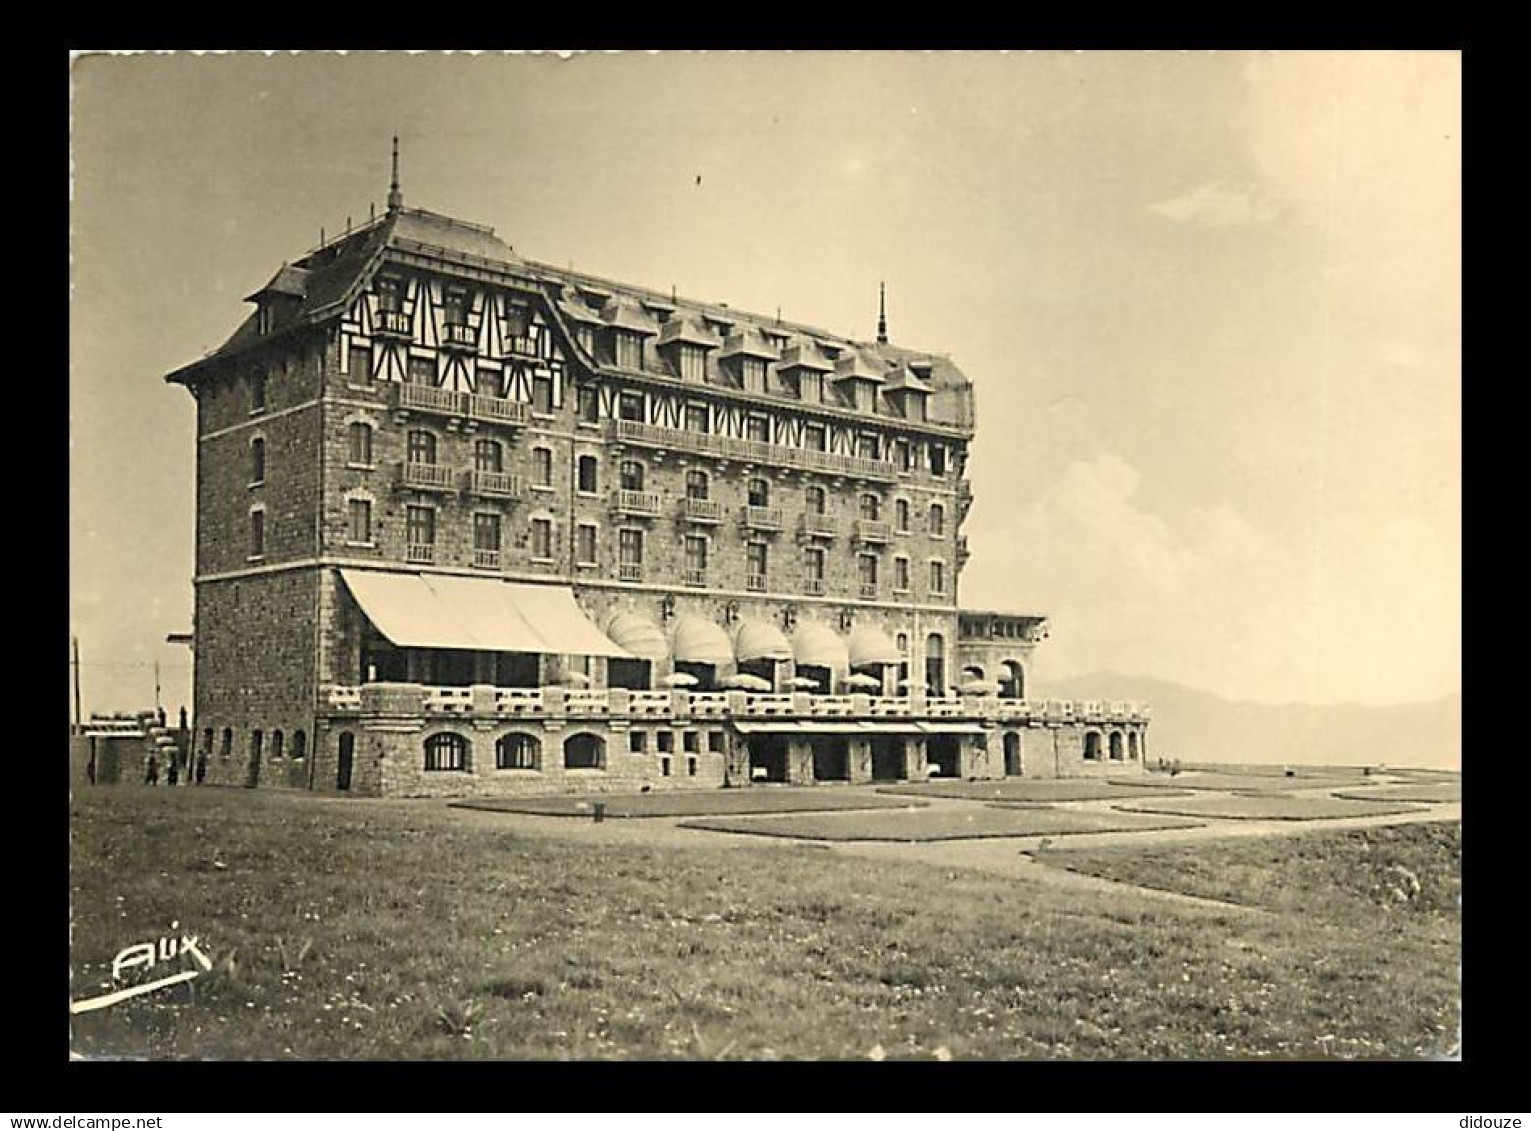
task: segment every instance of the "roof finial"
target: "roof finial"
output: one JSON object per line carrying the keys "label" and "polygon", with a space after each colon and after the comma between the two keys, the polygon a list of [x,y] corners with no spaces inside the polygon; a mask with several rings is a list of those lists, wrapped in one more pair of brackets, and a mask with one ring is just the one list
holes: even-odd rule
{"label": "roof finial", "polygon": [[877,332],[877,343],[882,344],[888,344],[885,306],[885,283],[879,282],[879,314]]}
{"label": "roof finial", "polygon": [[392,179],[387,200],[387,206],[390,213],[398,211],[403,208],[403,199],[399,179],[399,139],[395,134],[393,138],[392,161]]}

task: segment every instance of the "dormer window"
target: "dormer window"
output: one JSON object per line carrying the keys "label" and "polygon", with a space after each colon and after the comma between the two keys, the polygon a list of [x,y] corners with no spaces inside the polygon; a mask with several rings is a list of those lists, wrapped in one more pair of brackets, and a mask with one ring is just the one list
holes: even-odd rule
{"label": "dormer window", "polygon": [[701,382],[705,379],[706,359],[706,352],[704,348],[696,345],[682,344],[677,348],[677,355],[679,374],[683,380]]}
{"label": "dormer window", "polygon": [[766,361],[761,358],[744,356],[740,358],[742,388],[748,392],[762,394],[766,393]]}
{"label": "dormer window", "polygon": [[451,287],[446,289],[443,298],[443,316],[446,324],[460,326],[466,325],[468,301],[466,291],[459,287]]}
{"label": "dormer window", "polygon": [[802,400],[809,403],[823,403],[823,375],[813,370],[799,370],[799,394]]}
{"label": "dormer window", "polygon": [[378,309],[383,312],[402,312],[403,306],[403,290],[400,280],[390,277],[379,278],[377,285]]}
{"label": "dormer window", "polygon": [[614,334],[614,360],[618,366],[636,370],[642,368],[643,348],[643,338],[639,334],[618,330]]}
{"label": "dormer window", "polygon": [[262,335],[269,333],[274,325],[274,312],[272,303],[268,301],[261,301],[258,307],[257,314],[257,332]]}

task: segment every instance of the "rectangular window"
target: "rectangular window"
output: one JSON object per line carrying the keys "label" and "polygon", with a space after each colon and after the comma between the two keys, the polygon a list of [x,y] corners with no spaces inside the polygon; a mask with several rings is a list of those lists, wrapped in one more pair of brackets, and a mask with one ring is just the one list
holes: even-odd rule
{"label": "rectangular window", "polygon": [[866,554],[858,556],[858,571],[860,580],[864,586],[876,586],[878,578],[878,560],[875,555]]}
{"label": "rectangular window", "polygon": [[683,344],[679,348],[679,363],[680,377],[684,380],[700,382],[705,381],[706,359],[706,351],[701,347]]}
{"label": "rectangular window", "polygon": [[265,513],[261,509],[250,512],[250,557],[263,557],[265,550]]}
{"label": "rectangular window", "polygon": [[647,732],[639,730],[631,730],[629,733],[629,747],[630,753],[637,754],[642,754],[647,752]]}
{"label": "rectangular window", "polygon": [[443,318],[446,325],[461,326],[466,324],[467,304],[467,297],[464,291],[458,288],[448,288],[443,297]]}
{"label": "rectangular window", "polygon": [[619,418],[626,421],[643,422],[644,418],[644,405],[643,398],[640,394],[623,392],[619,397],[618,406]]}
{"label": "rectangular window", "polygon": [[400,280],[392,278],[380,278],[377,285],[378,301],[378,306],[381,311],[388,312],[402,312],[403,293]]}
{"label": "rectangular window", "polygon": [[475,470],[480,472],[499,473],[503,472],[503,450],[500,442],[490,439],[480,439],[475,441],[474,450]]}
{"label": "rectangular window", "polygon": [[600,402],[599,391],[592,385],[580,385],[577,391],[577,417],[580,422],[594,424],[600,421]]}
{"label": "rectangular window", "polygon": [[598,492],[598,459],[592,455],[583,455],[578,458],[577,465],[577,490],[582,493],[593,494]]}
{"label": "rectangular window", "polygon": [[802,434],[802,444],[804,449],[811,451],[827,451],[827,435],[825,426],[818,424],[809,424],[804,426]]}
{"label": "rectangular window", "polygon": [[360,385],[370,384],[372,380],[372,353],[369,345],[351,344],[348,353],[348,381],[353,384]]}
{"label": "rectangular window", "polygon": [[617,365],[626,368],[637,370],[642,368],[642,353],[643,341],[640,335],[615,330],[615,361]]}
{"label": "rectangular window", "polygon": [[687,753],[699,753],[701,750],[701,732],[692,730],[688,730],[683,733],[683,750]]}
{"label": "rectangular window", "polygon": [[756,591],[764,591],[768,562],[768,545],[763,542],[749,542],[747,546],[747,588]]}
{"label": "rectangular window", "polygon": [[436,514],[434,508],[423,506],[410,505],[406,511],[406,536],[409,544],[415,546],[430,546],[435,544]]}
{"label": "rectangular window", "polygon": [[707,540],[704,536],[686,536],[684,541],[685,561],[686,569],[690,572],[700,575],[704,574],[707,566]]}
{"label": "rectangular window", "polygon": [[437,376],[435,359],[431,357],[411,356],[408,363],[408,379],[410,384],[435,386]]}
{"label": "rectangular window", "polygon": [[902,472],[908,472],[912,470],[911,448],[908,439],[897,439],[894,445],[895,456],[894,461],[897,469]]}
{"label": "rectangular window", "polygon": [[894,589],[901,592],[909,591],[910,586],[910,564],[908,558],[898,557],[894,559]]}
{"label": "rectangular window", "polygon": [[769,506],[769,482],[763,478],[751,478],[747,485],[747,497],[749,506],[763,508]]}
{"label": "rectangular window", "polygon": [[937,504],[932,504],[929,513],[929,532],[931,536],[940,538],[945,536],[944,506]]}
{"label": "rectangular window", "polygon": [[945,595],[945,578],[944,563],[940,561],[931,561],[930,566],[930,592],[935,595]]}
{"label": "rectangular window", "polygon": [[544,560],[551,560],[553,555],[552,540],[552,523],[550,519],[542,518],[534,518],[531,522],[531,551],[533,559]]}
{"label": "rectangular window", "polygon": [[696,434],[705,434],[710,432],[710,412],[706,405],[687,405],[685,409],[684,424],[686,431]]}
{"label": "rectangular window", "polygon": [[657,733],[657,750],[661,753],[671,753],[674,749],[674,731],[662,730]]}
{"label": "rectangular window", "polygon": [[762,442],[769,442],[769,422],[767,417],[758,415],[752,415],[746,418],[746,438],[753,441]]}
{"label": "rectangular window", "polygon": [[581,564],[592,565],[596,563],[597,541],[597,527],[592,524],[581,524],[577,527],[576,536],[576,561]]}
{"label": "rectangular window", "polygon": [[857,437],[857,454],[860,458],[875,460],[881,459],[881,449],[880,438],[874,434],[863,433]]}
{"label": "rectangular window", "polygon": [[475,513],[474,518],[474,546],[476,550],[498,552],[501,547],[501,516],[496,513]]}
{"label": "rectangular window", "polygon": [[822,399],[822,375],[816,371],[806,370],[799,370],[800,375],[799,386],[801,399],[810,403],[820,403]]}
{"label": "rectangular window", "polygon": [[532,453],[533,459],[533,482],[535,486],[552,487],[552,453],[550,449],[544,448],[535,448]]}
{"label": "rectangular window", "polygon": [[249,382],[250,410],[252,414],[262,412],[267,408],[267,378],[263,372],[257,371],[251,375]]}
{"label": "rectangular window", "polygon": [[619,531],[619,564],[627,566],[641,566],[643,559],[643,531],[635,529],[624,529]]}
{"label": "rectangular window", "polygon": [[947,469],[946,448],[939,444],[932,444],[929,449],[930,465],[930,473],[936,477],[945,477]]}
{"label": "rectangular window", "polygon": [[713,730],[708,732],[708,751],[712,753],[723,753],[725,749],[725,732],[721,730]]}
{"label": "rectangular window", "polygon": [[373,430],[370,425],[362,422],[355,422],[348,427],[348,462],[353,465],[367,467],[372,466],[372,452]]}
{"label": "rectangular window", "polygon": [[545,414],[553,413],[553,377],[534,374],[532,381],[532,390],[533,394],[532,403],[533,411]]}
{"label": "rectangular window", "polygon": [[806,570],[808,579],[813,582],[823,582],[825,575],[826,550],[816,547],[811,547],[806,550]]}
{"label": "rectangular window", "polygon": [[746,356],[741,361],[742,384],[745,391],[753,393],[762,394],[766,393],[766,363],[764,359]]}
{"label": "rectangular window", "polygon": [[693,469],[686,472],[685,483],[686,499],[706,500],[709,496],[709,478],[706,472]]}
{"label": "rectangular window", "polygon": [[348,542],[355,544],[369,545],[372,541],[372,505],[370,500],[357,498],[348,500]]}

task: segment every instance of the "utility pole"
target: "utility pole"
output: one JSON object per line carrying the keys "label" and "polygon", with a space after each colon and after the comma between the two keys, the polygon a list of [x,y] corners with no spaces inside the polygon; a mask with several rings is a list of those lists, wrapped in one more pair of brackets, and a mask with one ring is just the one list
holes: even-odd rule
{"label": "utility pole", "polygon": [[155,705],[156,713],[159,712],[161,705],[161,691],[160,668],[159,660],[156,658],[154,662],[154,675]]}
{"label": "utility pole", "polygon": [[77,636],[72,636],[73,700],[75,730],[78,733],[82,726],[81,703],[79,646]]}

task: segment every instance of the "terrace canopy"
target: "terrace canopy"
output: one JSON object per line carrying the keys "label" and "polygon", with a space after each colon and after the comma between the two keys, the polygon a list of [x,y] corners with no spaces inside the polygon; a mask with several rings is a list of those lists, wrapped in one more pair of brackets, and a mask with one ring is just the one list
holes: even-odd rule
{"label": "terrace canopy", "polygon": [[905,658],[895,643],[882,629],[872,625],[863,625],[852,632],[848,644],[850,662],[853,667],[901,663]]}
{"label": "terrace canopy", "polygon": [[793,659],[793,648],[784,635],[773,625],[765,621],[753,619],[742,623],[736,635],[734,643],[734,656],[740,663],[758,660],[783,661]]}
{"label": "terrace canopy", "polygon": [[820,667],[842,672],[851,665],[845,640],[826,625],[813,621],[801,621],[794,630],[791,639],[795,661],[800,666]]}
{"label": "terrace canopy", "polygon": [[613,617],[606,626],[606,634],[619,646],[625,649],[635,657],[655,662],[662,662],[668,658],[669,648],[662,630],[646,617],[634,612],[622,612]]}
{"label": "terrace canopy", "polygon": [[493,579],[342,568],[341,576],[357,603],[379,632],[397,647],[595,656],[622,659],[633,655],[610,639],[582,612],[568,586],[525,584]]}
{"label": "terrace canopy", "polygon": [[699,616],[692,615],[678,618],[674,632],[672,653],[675,662],[714,665],[726,665],[734,660],[733,648],[723,629],[712,621]]}

